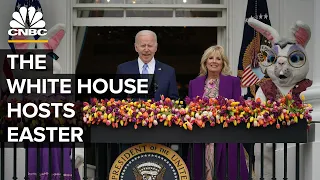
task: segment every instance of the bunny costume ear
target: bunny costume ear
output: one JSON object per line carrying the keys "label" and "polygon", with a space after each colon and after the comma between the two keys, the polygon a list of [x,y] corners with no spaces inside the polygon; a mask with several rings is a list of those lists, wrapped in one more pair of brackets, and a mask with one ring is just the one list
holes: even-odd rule
{"label": "bunny costume ear", "polygon": [[301,21],[297,21],[291,29],[291,32],[292,38],[297,42],[295,43],[299,44],[305,48],[310,39],[311,35],[311,31],[309,26]]}
{"label": "bunny costume ear", "polygon": [[[38,43],[37,45],[37,49],[52,49],[54,52],[59,45],[65,34],[65,25],[63,24],[57,24],[54,26],[48,31],[46,36],[38,38],[48,40],[48,43]],[[53,73],[55,74],[60,73],[62,69],[60,65],[57,61],[54,60],[53,63]]]}
{"label": "bunny costume ear", "polygon": [[[28,52],[28,50],[35,49],[35,43],[14,43],[14,47],[17,53],[21,53]],[[14,36],[13,35],[12,40],[34,40],[34,38],[32,37],[27,37],[23,35],[16,35],[18,36]]]}
{"label": "bunny costume ear", "polygon": [[269,25],[266,24],[251,17],[251,18],[248,19],[248,24],[252,27],[257,31],[259,32],[273,44],[277,43],[280,39],[280,37],[278,33],[274,28]]}
{"label": "bunny costume ear", "polygon": [[[53,51],[59,46],[60,42],[63,38],[65,34],[65,25],[63,24],[57,24],[48,31],[46,36],[39,37],[38,41],[39,40],[48,40],[48,43],[36,43],[38,44],[32,43],[14,43],[15,49],[24,50],[31,49],[35,49],[37,44],[37,49],[52,49]],[[34,37],[27,37],[23,35],[19,35],[21,36],[16,36],[12,37],[12,39],[19,40],[31,39],[34,40]]]}
{"label": "bunny costume ear", "polygon": [[38,43],[37,45],[37,49],[52,49],[54,51],[59,45],[65,34],[65,25],[63,24],[57,24],[54,26],[48,31],[46,36],[38,38],[48,40],[48,43]]}
{"label": "bunny costume ear", "polygon": [[[65,25],[63,24],[57,24],[54,26],[48,31],[46,36],[42,36],[37,39],[40,40],[48,40],[48,42],[46,43],[36,43],[38,44],[32,43],[15,43],[15,45],[14,45],[17,52],[22,54],[27,52],[31,49],[49,49],[53,51],[58,47],[65,34]],[[56,75],[56,73],[60,73],[62,68],[58,62],[54,60],[53,63],[53,71]],[[20,39],[34,39],[34,37],[18,36],[16,36],[12,38],[17,40]]]}

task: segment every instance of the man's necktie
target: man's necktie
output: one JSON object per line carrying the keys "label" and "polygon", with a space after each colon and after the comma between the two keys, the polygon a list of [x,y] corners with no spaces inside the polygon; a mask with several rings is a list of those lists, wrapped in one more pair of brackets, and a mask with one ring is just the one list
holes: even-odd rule
{"label": "man's necktie", "polygon": [[149,87],[150,87],[152,79],[152,77],[150,73],[148,71],[148,65],[146,64],[143,65],[142,74],[142,78],[147,79],[148,79],[148,83]]}
{"label": "man's necktie", "polygon": [[142,74],[149,74],[148,71],[148,65],[146,64],[143,65]]}

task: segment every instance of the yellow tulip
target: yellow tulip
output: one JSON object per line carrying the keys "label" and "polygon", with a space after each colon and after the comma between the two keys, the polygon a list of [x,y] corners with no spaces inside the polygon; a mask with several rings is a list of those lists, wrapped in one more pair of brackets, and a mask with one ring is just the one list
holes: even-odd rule
{"label": "yellow tulip", "polygon": [[304,116],[302,115],[304,114],[300,114],[300,119],[303,119]]}
{"label": "yellow tulip", "polygon": [[184,122],[183,126],[186,131],[187,129],[187,124],[185,123]]}
{"label": "yellow tulip", "polygon": [[89,107],[88,106],[84,106],[86,107],[83,107],[83,111],[87,111]]}
{"label": "yellow tulip", "polygon": [[250,117],[250,122],[253,122],[254,118],[252,117]]}
{"label": "yellow tulip", "polygon": [[235,127],[236,125],[237,127],[237,121],[235,120],[233,122]]}

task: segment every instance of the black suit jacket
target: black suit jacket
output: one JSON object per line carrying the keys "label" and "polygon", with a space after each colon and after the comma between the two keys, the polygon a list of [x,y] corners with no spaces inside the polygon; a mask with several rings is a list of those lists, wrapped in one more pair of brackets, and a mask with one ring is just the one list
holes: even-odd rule
{"label": "black suit jacket", "polygon": [[[176,77],[174,68],[157,60],[156,60],[154,73],[151,84],[151,89],[154,89],[150,91],[148,91],[152,93],[151,98],[153,98],[157,101],[159,101],[162,94],[164,97],[168,97],[172,99],[179,99],[178,88],[177,89]],[[140,75],[138,63],[138,59],[120,64],[117,68],[117,74],[119,74]],[[150,99],[150,93],[149,95],[148,99],[149,97]]]}

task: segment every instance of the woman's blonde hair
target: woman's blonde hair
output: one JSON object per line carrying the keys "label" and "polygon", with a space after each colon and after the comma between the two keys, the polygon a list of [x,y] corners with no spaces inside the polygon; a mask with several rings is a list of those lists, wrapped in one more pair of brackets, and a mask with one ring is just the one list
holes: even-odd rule
{"label": "woman's blonde hair", "polygon": [[224,75],[231,75],[232,73],[230,69],[229,62],[228,58],[225,56],[224,52],[224,48],[222,46],[216,45],[214,46],[212,46],[205,50],[203,55],[202,56],[200,64],[200,71],[199,76],[202,76],[207,75],[208,71],[207,73],[206,62],[207,60],[212,53],[218,52],[220,55],[223,61],[223,65],[221,73]]}

